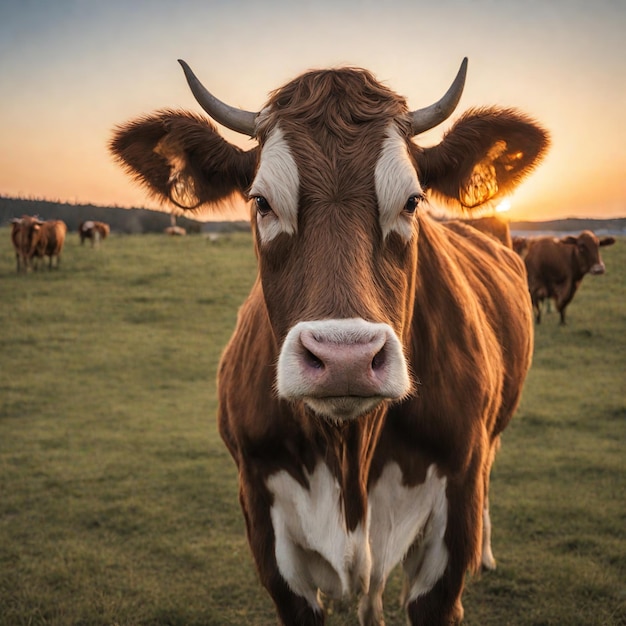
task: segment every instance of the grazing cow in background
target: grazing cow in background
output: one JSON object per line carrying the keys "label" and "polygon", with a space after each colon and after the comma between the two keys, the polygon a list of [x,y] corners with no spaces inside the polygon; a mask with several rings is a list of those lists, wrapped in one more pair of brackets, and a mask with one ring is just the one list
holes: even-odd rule
{"label": "grazing cow in background", "polygon": [[560,315],[560,325],[566,324],[565,310],[573,298],[585,274],[599,275],[605,273],[605,266],[600,256],[600,247],[611,245],[615,243],[614,237],[605,237],[599,240],[593,232],[585,230],[578,237],[568,236],[558,239],[551,237],[540,237],[532,239],[524,259],[528,275],[528,284],[536,322],[541,323],[541,304],[544,299],[554,299],[556,308]]}
{"label": "grazing cow in background", "polygon": [[533,240],[534,239],[521,236],[512,236],[512,246],[514,251],[523,259],[524,259]]}
{"label": "grazing cow in background", "polygon": [[90,239],[92,246],[96,245],[102,240],[106,239],[110,232],[110,226],[104,222],[88,220],[80,223],[78,229],[81,245],[84,244],[85,239]]}
{"label": "grazing cow in background", "polygon": [[[42,258],[48,257],[49,261],[48,265],[49,269],[53,269],[53,260],[56,256],[56,269],[60,268],[59,267],[67,229],[66,224],[60,220],[55,220],[41,221],[37,220],[31,227],[29,242],[29,257],[31,264],[34,258]],[[37,269],[36,265],[33,266]]]}
{"label": "grazing cow in background", "polygon": [[447,226],[451,228],[456,228],[455,223],[465,224],[474,228],[490,236],[499,241],[507,247],[512,249],[513,245],[508,222],[496,216],[487,216],[482,218],[455,220],[447,222]]}
{"label": "grazing cow in background", "polygon": [[164,229],[164,233],[169,235],[172,236],[184,236],[187,234],[185,228],[176,225],[172,225],[172,226],[167,227]]}
{"label": "grazing cow in background", "polygon": [[360,624],[383,625],[382,593],[391,568],[402,561],[406,577],[405,604],[410,624],[451,624],[463,619],[461,598],[466,572],[479,567],[483,553],[491,567],[487,497],[489,474],[500,433],[515,412],[531,357],[533,324],[523,262],[513,251],[468,226],[463,236],[432,219],[422,208],[427,192],[469,208],[508,194],[545,153],[548,136],[533,120],[510,109],[482,108],[463,114],[437,146],[421,148],[411,138],[447,119],[457,105],[465,79],[466,59],[451,87],[439,102],[417,111],[366,71],[352,68],[308,72],[274,92],[260,113],[238,110],[218,101],[204,88],[186,64],[181,62],[193,93],[209,115],[229,128],[256,138],[259,145],[245,151],[227,142],[208,119],[190,113],[164,110],[118,127],[110,145],[117,159],[154,194],[184,209],[220,204],[234,193],[249,197],[259,272],[219,366],[219,431],[239,469],[239,497],[260,579],[271,596],[282,624],[319,625],[325,622],[317,591],[332,597],[360,593]]}

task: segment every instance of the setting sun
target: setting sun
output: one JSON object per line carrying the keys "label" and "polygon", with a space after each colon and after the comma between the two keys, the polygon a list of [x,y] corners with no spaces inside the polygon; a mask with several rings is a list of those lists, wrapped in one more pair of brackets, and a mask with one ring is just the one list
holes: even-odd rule
{"label": "setting sun", "polygon": [[495,212],[498,213],[503,213],[509,211],[511,208],[511,203],[509,199],[505,197],[495,208]]}

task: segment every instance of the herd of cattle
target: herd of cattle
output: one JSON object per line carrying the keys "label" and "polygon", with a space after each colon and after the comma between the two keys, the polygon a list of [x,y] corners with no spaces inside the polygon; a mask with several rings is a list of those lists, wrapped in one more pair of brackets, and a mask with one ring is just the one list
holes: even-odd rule
{"label": "herd of cattle", "polygon": [[[37,270],[48,256],[48,269],[59,268],[67,231],[67,225],[61,220],[48,220],[44,221],[35,216],[24,215],[20,218],[12,218],[10,235],[15,253],[17,272],[25,272],[29,269]],[[94,246],[110,234],[110,226],[103,222],[88,220],[80,223],[78,230],[81,244],[88,238]]]}

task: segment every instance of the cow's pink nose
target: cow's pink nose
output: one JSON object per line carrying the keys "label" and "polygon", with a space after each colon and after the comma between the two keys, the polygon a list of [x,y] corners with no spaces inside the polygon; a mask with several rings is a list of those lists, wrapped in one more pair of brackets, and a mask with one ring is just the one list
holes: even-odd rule
{"label": "cow's pink nose", "polygon": [[605,266],[603,262],[599,262],[601,263],[596,264],[590,269],[590,273],[593,275],[597,275],[604,274],[605,272]]}
{"label": "cow's pink nose", "polygon": [[291,400],[302,400],[320,414],[336,418],[357,415],[372,408],[385,399],[399,399],[406,396],[411,388],[409,373],[400,342],[394,331],[388,324],[368,322],[360,318],[300,322],[289,331],[281,349],[277,366],[276,388],[280,397]]}
{"label": "cow's pink nose", "polygon": [[361,396],[366,397],[380,395],[388,377],[386,344],[387,335],[382,327],[358,336],[352,335],[342,338],[304,329],[300,336],[301,375],[307,380],[314,395],[319,397],[332,396]]}

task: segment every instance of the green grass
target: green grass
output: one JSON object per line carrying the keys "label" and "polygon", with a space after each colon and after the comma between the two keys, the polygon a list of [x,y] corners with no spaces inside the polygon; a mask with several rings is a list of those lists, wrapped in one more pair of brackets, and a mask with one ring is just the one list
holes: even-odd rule
{"label": "green grass", "polygon": [[[232,234],[212,243],[199,235],[176,239],[157,235],[113,236],[98,249],[79,246],[77,234],[70,232],[60,270],[16,276],[8,229],[2,228],[0,238],[0,625],[275,625],[272,603],[257,582],[238,505],[236,471],[216,431],[215,371],[219,356],[234,326],[237,310],[253,281],[255,263],[249,234]],[[569,326],[559,328],[556,314],[546,315],[537,332],[534,362],[517,418],[506,432],[493,474],[492,497],[493,542],[499,570],[469,581],[463,601],[468,625],[624,625],[626,616],[626,240],[603,250],[607,275],[586,278],[568,311]],[[395,572],[386,591],[387,626],[406,623],[397,603],[401,581]],[[332,626],[355,624],[355,615],[338,606],[328,622]]]}

